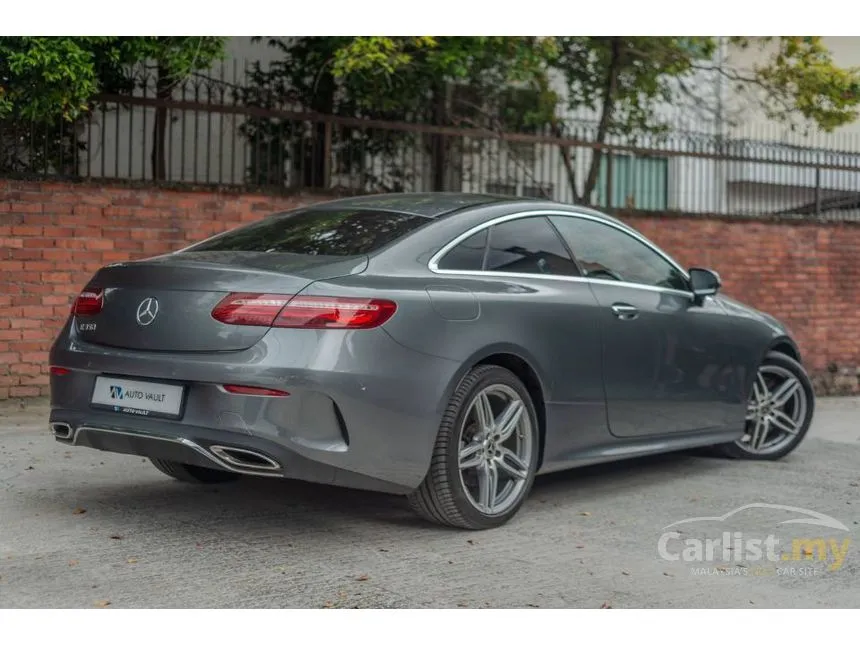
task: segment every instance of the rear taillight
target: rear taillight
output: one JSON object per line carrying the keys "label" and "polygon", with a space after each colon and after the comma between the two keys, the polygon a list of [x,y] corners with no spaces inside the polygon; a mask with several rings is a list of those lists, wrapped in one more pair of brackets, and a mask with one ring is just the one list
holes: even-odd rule
{"label": "rear taillight", "polygon": [[329,297],[297,296],[287,304],[276,319],[273,327],[312,328],[368,329],[382,325],[396,312],[396,303],[387,300]]}
{"label": "rear taillight", "polygon": [[226,324],[314,329],[368,329],[380,326],[396,312],[396,304],[389,300],[316,296],[296,296],[269,294],[234,293],[223,299],[211,313],[214,318]]}
{"label": "rear taillight", "polygon": [[99,288],[93,289],[86,289],[79,294],[72,308],[72,314],[79,316],[90,316],[98,314],[103,309],[104,295],[103,289]]}
{"label": "rear taillight", "polygon": [[278,294],[232,293],[223,299],[212,311],[212,317],[225,324],[250,326],[263,326],[270,327],[279,313],[293,296]]}

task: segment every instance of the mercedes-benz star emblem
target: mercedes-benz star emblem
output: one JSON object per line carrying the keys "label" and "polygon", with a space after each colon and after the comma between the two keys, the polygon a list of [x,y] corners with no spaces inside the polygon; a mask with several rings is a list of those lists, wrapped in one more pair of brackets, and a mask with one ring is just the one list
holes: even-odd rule
{"label": "mercedes-benz star emblem", "polygon": [[144,326],[150,325],[155,319],[158,313],[159,307],[158,302],[154,297],[150,297],[143,300],[139,305],[137,309],[136,318],[139,325]]}

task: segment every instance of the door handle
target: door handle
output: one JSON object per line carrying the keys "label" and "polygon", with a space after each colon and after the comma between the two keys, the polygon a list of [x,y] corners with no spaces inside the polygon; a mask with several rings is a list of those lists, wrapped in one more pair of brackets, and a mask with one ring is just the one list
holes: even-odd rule
{"label": "door handle", "polygon": [[620,304],[613,304],[611,308],[614,315],[621,320],[632,320],[638,317],[639,311],[637,308],[631,305],[618,303]]}

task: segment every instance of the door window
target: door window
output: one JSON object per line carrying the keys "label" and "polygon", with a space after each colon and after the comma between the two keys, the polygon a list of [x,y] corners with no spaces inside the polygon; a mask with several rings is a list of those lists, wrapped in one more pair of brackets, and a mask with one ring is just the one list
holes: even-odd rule
{"label": "door window", "polygon": [[563,216],[552,216],[551,221],[558,229],[578,261],[584,276],[596,279],[622,281],[651,286],[687,291],[689,287],[683,274],[657,252],[632,236],[612,226],[584,218]]}

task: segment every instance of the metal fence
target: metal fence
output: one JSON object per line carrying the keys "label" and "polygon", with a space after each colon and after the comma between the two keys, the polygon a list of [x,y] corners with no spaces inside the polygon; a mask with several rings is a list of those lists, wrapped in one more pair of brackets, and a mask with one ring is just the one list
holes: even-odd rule
{"label": "metal fence", "polygon": [[615,137],[596,144],[596,125],[586,122],[568,123],[563,137],[547,129],[522,133],[353,118],[244,105],[221,83],[203,80],[190,95],[184,88],[181,97],[156,98],[146,88],[132,96],[100,96],[87,117],[73,124],[59,122],[49,126],[0,120],[0,174],[11,176],[43,176],[115,179],[167,183],[196,184],[275,191],[318,189],[338,193],[448,191],[483,192],[542,197],[614,209],[759,216],[789,214],[860,221],[860,151],[840,151],[675,130],[657,136]]}

